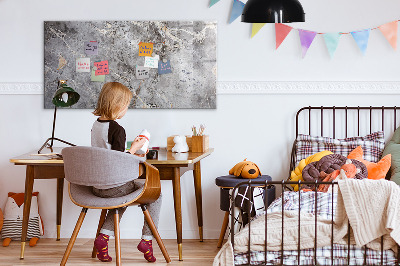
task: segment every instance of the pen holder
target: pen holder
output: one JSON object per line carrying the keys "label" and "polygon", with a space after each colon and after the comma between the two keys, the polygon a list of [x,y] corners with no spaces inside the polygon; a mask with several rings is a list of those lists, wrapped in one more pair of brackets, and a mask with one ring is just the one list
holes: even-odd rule
{"label": "pen holder", "polygon": [[192,141],[191,140],[192,147],[191,151],[194,152],[204,152],[208,150],[209,148],[209,136],[207,135],[203,135],[201,136],[193,136],[191,137]]}

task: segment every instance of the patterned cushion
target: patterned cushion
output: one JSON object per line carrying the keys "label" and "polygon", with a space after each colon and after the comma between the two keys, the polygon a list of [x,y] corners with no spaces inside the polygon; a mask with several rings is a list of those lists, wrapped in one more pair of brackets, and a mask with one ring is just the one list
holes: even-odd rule
{"label": "patterned cushion", "polygon": [[299,134],[296,140],[295,155],[295,164],[297,165],[303,159],[316,153],[324,150],[328,150],[334,153],[339,154],[346,156],[354,149],[358,146],[361,146],[364,151],[364,159],[368,161],[375,162],[379,161],[381,157],[384,147],[384,135],[383,131],[379,131],[370,134],[363,137],[354,137],[342,139],[335,139],[327,137],[312,136],[308,135]]}

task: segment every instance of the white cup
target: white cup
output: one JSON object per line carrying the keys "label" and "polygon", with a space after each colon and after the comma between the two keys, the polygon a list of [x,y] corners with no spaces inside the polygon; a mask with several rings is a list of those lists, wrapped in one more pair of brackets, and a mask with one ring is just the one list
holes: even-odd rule
{"label": "white cup", "polygon": [[146,140],[146,141],[142,147],[138,150],[137,149],[136,154],[145,154],[147,152],[149,145],[150,137],[150,133],[145,129],[143,129],[141,133],[137,136],[140,138],[145,138]]}

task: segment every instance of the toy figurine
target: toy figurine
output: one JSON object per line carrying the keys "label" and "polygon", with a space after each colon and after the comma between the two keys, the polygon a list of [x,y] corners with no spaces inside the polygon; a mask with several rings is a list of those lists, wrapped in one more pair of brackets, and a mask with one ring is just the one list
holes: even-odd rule
{"label": "toy figurine", "polygon": [[175,136],[173,140],[174,140],[175,145],[172,149],[172,152],[176,152],[179,153],[184,152],[188,152],[189,150],[189,148],[186,142],[186,138],[185,136],[181,136],[177,135],[178,136]]}

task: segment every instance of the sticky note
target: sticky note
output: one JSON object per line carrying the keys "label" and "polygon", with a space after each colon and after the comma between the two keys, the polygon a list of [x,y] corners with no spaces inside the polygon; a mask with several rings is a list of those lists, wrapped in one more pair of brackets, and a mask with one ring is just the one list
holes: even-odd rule
{"label": "sticky note", "polygon": [[139,56],[150,56],[152,55],[153,47],[153,43],[149,43],[141,42],[139,44]]}
{"label": "sticky note", "polygon": [[159,55],[155,55],[152,57],[146,56],[145,59],[144,67],[153,68],[158,68]]}
{"label": "sticky note", "polygon": [[149,78],[149,68],[140,66],[136,66],[136,78],[140,80],[142,79],[146,79]]}
{"label": "sticky note", "polygon": [[76,72],[90,72],[90,58],[79,58],[77,59],[76,60]]}
{"label": "sticky note", "polygon": [[91,74],[91,81],[94,82],[104,82],[105,80],[105,75],[97,75],[96,77],[95,73],[95,69],[92,69]]}
{"label": "sticky note", "polygon": [[86,55],[98,55],[98,42],[96,41],[88,41],[90,42],[85,42],[85,51]]}
{"label": "sticky note", "polygon": [[95,74],[96,76],[100,75],[104,75],[109,74],[109,71],[108,60],[104,60],[104,61],[95,62],[94,65],[94,66],[98,68],[95,70]]}
{"label": "sticky note", "polygon": [[159,61],[158,66],[158,72],[161,76],[161,74],[165,74],[172,73],[170,62],[170,60],[165,61],[167,62]]}

